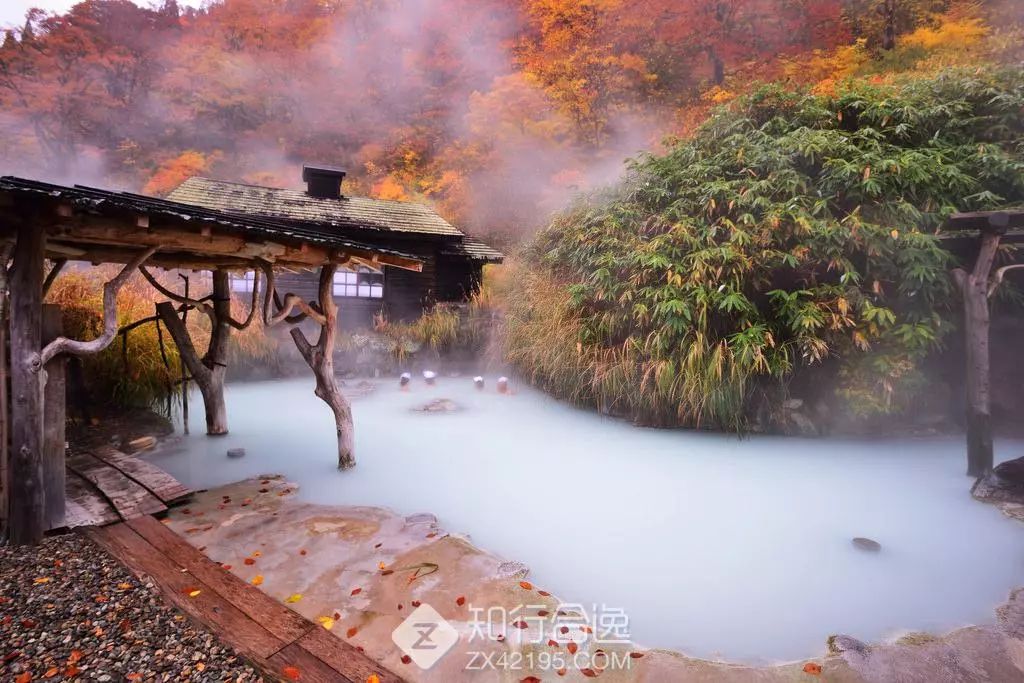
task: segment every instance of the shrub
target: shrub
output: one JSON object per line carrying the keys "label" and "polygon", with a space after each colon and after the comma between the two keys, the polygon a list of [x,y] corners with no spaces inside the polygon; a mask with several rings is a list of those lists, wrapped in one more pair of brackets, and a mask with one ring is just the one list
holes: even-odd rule
{"label": "shrub", "polygon": [[717,112],[692,138],[672,142],[665,154],[644,156],[631,163],[629,176],[620,185],[578,202],[535,239],[509,296],[507,358],[538,383],[561,397],[654,424],[744,428],[767,399],[777,402],[791,385],[851,405],[862,414],[898,411],[920,385],[920,363],[949,329],[949,257],[935,236],[936,229],[952,211],[993,209],[1024,200],[1024,76],[1016,69],[985,66],[884,83],[846,82],[831,96],[769,85]]}

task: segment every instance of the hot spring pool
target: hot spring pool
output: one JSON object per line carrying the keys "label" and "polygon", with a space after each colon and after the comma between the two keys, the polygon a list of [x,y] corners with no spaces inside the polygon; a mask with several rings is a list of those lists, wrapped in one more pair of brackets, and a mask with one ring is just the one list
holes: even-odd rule
{"label": "hot spring pool", "polygon": [[[381,381],[373,394],[354,400],[358,468],[337,472],[333,423],[328,408],[314,396],[312,378],[228,386],[229,436],[215,439],[195,434],[185,440],[186,451],[154,455],[152,460],[194,488],[212,487],[267,472],[280,472],[300,485],[299,496],[314,503],[386,506],[402,513],[434,512],[448,531],[468,533],[477,545],[531,566],[531,580],[569,601],[624,609],[635,641],[644,646],[676,649],[697,656],[766,663],[814,656],[824,651],[826,636],[837,632],[874,642],[911,629],[941,632],[970,623],[989,623],[1012,587],[1024,584],[1024,526],[970,497],[962,438],[867,441],[734,436],[638,428],[564,405],[528,388],[517,387],[517,395],[497,395],[492,377],[487,392],[477,393],[469,378],[441,378],[435,388],[415,379],[409,394],[398,391],[397,381]],[[420,414],[409,409],[439,397],[451,399],[465,409],[453,414]],[[867,536],[882,543],[882,553],[866,553],[850,545],[854,536]],[[1022,454],[1024,441],[1003,441],[997,447],[1006,458]],[[243,460],[227,460],[224,452],[235,445],[248,450]],[[195,395],[192,429],[201,430],[201,403]]]}

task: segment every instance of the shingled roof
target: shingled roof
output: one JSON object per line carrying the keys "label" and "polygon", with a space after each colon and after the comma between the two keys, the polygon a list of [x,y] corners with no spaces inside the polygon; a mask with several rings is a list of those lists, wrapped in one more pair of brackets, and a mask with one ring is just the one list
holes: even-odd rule
{"label": "shingled roof", "polygon": [[465,235],[428,207],[422,204],[348,196],[338,199],[312,197],[302,191],[274,188],[214,180],[202,177],[191,177],[167,196],[172,201],[200,206],[221,211],[286,219],[341,227],[458,237]]}

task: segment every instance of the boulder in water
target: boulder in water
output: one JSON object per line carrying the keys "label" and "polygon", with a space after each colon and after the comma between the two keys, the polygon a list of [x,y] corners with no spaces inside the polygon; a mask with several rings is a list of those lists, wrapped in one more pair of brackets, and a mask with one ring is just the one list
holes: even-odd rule
{"label": "boulder in water", "polygon": [[417,513],[407,516],[405,520],[406,525],[428,524],[432,525],[437,524],[437,517],[431,513]]}
{"label": "boulder in water", "polygon": [[871,539],[862,537],[856,537],[852,539],[852,544],[859,549],[870,552],[878,552],[882,549],[880,543]]}
{"label": "boulder in water", "polygon": [[865,653],[867,649],[867,645],[861,641],[848,635],[838,634],[829,637],[827,643],[830,654],[841,654],[847,652]]}
{"label": "boulder in water", "polygon": [[998,464],[992,472],[978,479],[970,491],[976,499],[989,502],[1024,503],[1024,458],[1018,458]]}
{"label": "boulder in water", "polygon": [[238,447],[240,448],[232,448],[227,450],[227,457],[233,459],[237,459],[241,458],[245,456],[246,452],[244,448]]}
{"label": "boulder in water", "polygon": [[438,413],[451,413],[459,411],[461,409],[459,405],[450,399],[438,398],[412,409],[417,412],[429,413],[433,414]]}

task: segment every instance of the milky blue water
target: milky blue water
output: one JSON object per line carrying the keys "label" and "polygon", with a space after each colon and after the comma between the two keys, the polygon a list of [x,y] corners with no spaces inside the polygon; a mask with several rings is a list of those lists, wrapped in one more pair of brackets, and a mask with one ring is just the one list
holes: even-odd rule
{"label": "milky blue water", "polygon": [[[843,633],[874,642],[914,629],[941,632],[971,623],[989,623],[1012,587],[1024,584],[1024,526],[971,499],[962,438],[852,440],[755,437],[644,429],[567,406],[519,385],[514,396],[496,394],[492,377],[485,392],[477,392],[470,378],[441,378],[434,388],[414,379],[410,393],[399,392],[397,381],[380,381],[374,394],[354,400],[358,467],[339,473],[331,412],[313,394],[313,379],[236,384],[227,388],[230,436],[213,438],[193,434],[184,441],[185,451],[154,455],[152,460],[194,488],[210,487],[269,472],[282,473],[300,485],[300,497],[317,503],[384,506],[404,514],[434,512],[448,531],[468,534],[479,547],[531,566],[531,581],[565,600],[626,610],[634,640],[644,646],[671,648],[698,656],[764,663],[811,657],[823,652],[828,634]],[[455,414],[420,414],[410,409],[438,397],[453,399],[465,409]],[[872,537],[884,546],[879,554],[866,553],[850,545],[854,536]],[[1002,441],[997,447],[1003,457],[1024,455],[1024,441]],[[192,431],[202,431],[201,402],[194,396]],[[226,450],[239,445],[248,452],[240,461],[226,458]]]}

